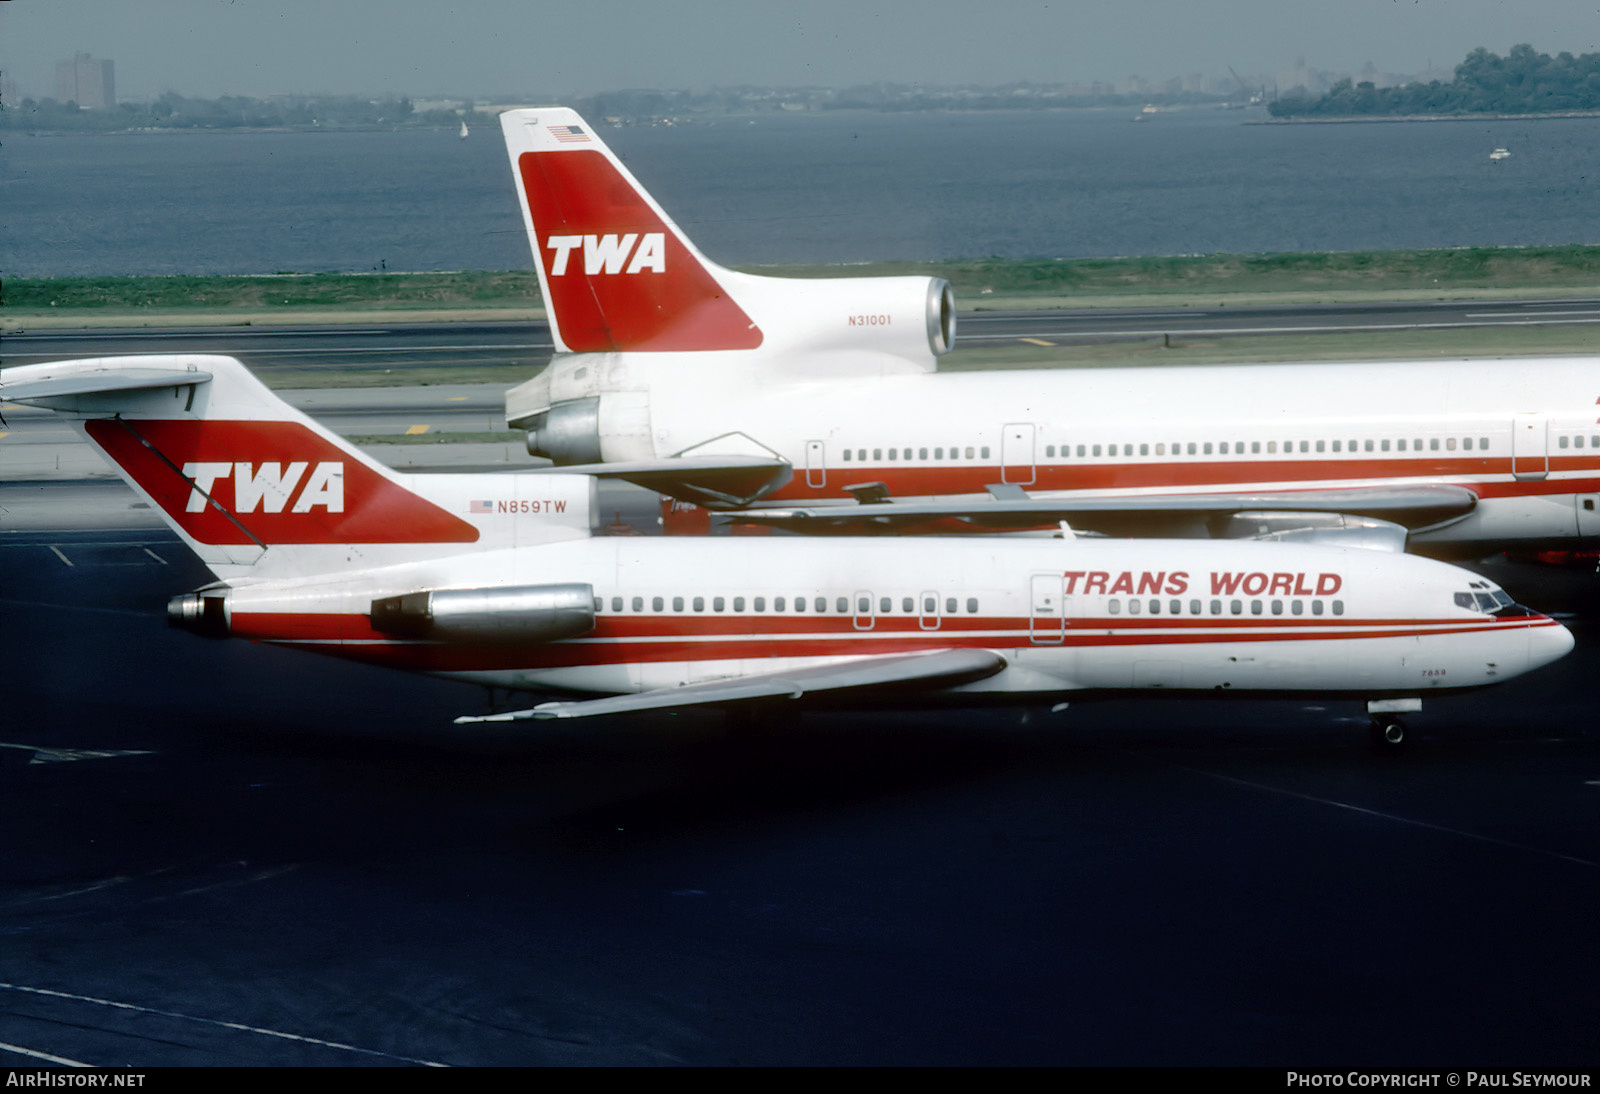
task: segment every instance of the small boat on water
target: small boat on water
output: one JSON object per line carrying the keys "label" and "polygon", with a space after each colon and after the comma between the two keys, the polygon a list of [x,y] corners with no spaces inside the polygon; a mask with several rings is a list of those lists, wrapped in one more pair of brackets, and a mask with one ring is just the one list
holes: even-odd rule
{"label": "small boat on water", "polygon": [[463,120],[460,127],[459,136],[460,139],[467,139],[469,135],[468,125]]}
{"label": "small boat on water", "polygon": [[1511,157],[1511,152],[1507,149],[1502,147],[1496,148],[1490,153],[1489,157],[1491,161],[1500,161]]}

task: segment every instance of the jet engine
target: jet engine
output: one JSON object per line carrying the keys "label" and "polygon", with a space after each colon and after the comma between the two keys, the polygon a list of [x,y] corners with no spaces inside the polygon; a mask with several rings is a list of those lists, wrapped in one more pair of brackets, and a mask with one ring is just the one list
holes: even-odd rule
{"label": "jet engine", "polygon": [[525,586],[421,591],[373,600],[369,611],[373,629],[396,637],[496,643],[537,643],[582,636],[595,628],[595,611],[592,585],[577,583]]}

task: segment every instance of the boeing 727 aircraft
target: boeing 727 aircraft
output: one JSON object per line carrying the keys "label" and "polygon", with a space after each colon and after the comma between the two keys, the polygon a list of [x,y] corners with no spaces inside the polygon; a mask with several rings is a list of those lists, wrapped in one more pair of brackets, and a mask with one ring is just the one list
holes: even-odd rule
{"label": "boeing 727 aircraft", "polygon": [[1395,714],[1417,709],[1426,694],[1497,684],[1555,660],[1572,648],[1571,634],[1556,621],[1522,607],[1490,582],[1439,561],[1383,551],[1255,542],[939,537],[893,539],[593,537],[593,479],[581,475],[511,474],[403,475],[386,468],[274,396],[233,358],[195,355],[91,359],[0,370],[0,398],[65,414],[219,579],[169,602],[170,621],[205,635],[238,637],[504,688],[568,693],[574,697],[471,720],[570,718],[644,710],[820,698],[875,703],[1018,701],[1123,693],[1341,697],[1366,702],[1381,738],[1398,742],[1404,731]]}
{"label": "boeing 727 aircraft", "polygon": [[1070,523],[1075,529],[1115,535],[1232,536],[1243,534],[1407,544],[1418,552],[1471,558],[1510,546],[1567,547],[1600,534],[1600,362],[1586,358],[936,373],[936,359],[955,344],[955,311],[949,284],[927,278],[778,279],[728,271],[703,257],[591,128],[570,109],[508,111],[501,120],[558,353],[545,370],[507,395],[507,421],[528,430],[528,449],[565,467],[619,477],[704,506],[743,511],[743,519],[820,532],[973,531]]}

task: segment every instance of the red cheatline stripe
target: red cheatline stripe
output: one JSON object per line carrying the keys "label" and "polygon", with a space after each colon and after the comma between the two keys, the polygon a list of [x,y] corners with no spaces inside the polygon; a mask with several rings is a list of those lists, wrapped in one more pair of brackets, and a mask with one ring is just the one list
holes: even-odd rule
{"label": "red cheatline stripe", "polygon": [[[1550,473],[1587,473],[1586,477],[1558,480],[1514,481],[1510,457],[1472,458],[1462,455],[1449,459],[1432,458],[1347,459],[1331,454],[1322,460],[1260,460],[1253,458],[1197,462],[1180,460],[1143,463],[1090,462],[1042,463],[1035,466],[1033,481],[1020,483],[1032,492],[1148,489],[1233,488],[1242,486],[1261,491],[1342,488],[1347,484],[1365,482],[1392,483],[1394,479],[1441,480],[1470,489],[1481,497],[1519,496],[1600,492],[1600,455],[1549,455]],[[924,463],[910,465],[829,462],[826,488],[809,487],[798,477],[766,500],[781,501],[837,496],[843,485],[882,481],[893,495],[904,496],[985,492],[988,484],[1017,479],[1014,467],[1002,474],[1001,466]]]}
{"label": "red cheatline stripe", "polygon": [[[304,627],[296,637],[254,627],[259,616],[235,615],[235,633],[362,661],[428,671],[456,671],[547,668],[686,660],[699,661],[744,658],[863,656],[943,648],[1034,648],[1025,627],[998,634],[953,635],[936,632],[893,634],[848,631],[816,636],[710,636],[698,641],[683,641],[681,636],[661,636],[654,639],[588,639],[529,646],[441,644],[387,640],[381,636],[325,633],[315,637]],[[1539,617],[1515,621],[1437,621],[1420,625],[1355,620],[1332,629],[1236,628],[1230,633],[1178,633],[1119,629],[1122,633],[1108,633],[1104,627],[1068,629],[1060,642],[1042,644],[1073,648],[1107,646],[1229,644],[1252,642],[1329,641],[1476,633],[1555,624],[1553,620]]]}

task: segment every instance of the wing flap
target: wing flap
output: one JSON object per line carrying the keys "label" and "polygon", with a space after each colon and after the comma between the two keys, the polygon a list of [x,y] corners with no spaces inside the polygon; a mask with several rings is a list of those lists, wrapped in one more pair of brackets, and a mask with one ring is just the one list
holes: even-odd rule
{"label": "wing flap", "polygon": [[790,671],[717,680],[652,691],[587,700],[545,703],[531,709],[484,716],[466,716],[455,719],[456,724],[589,717],[651,710],[723,704],[762,699],[799,699],[810,693],[898,686],[936,688],[953,686],[993,675],[1006,667],[1006,659],[991,650],[962,648],[924,651],[912,654],[875,656]]}

